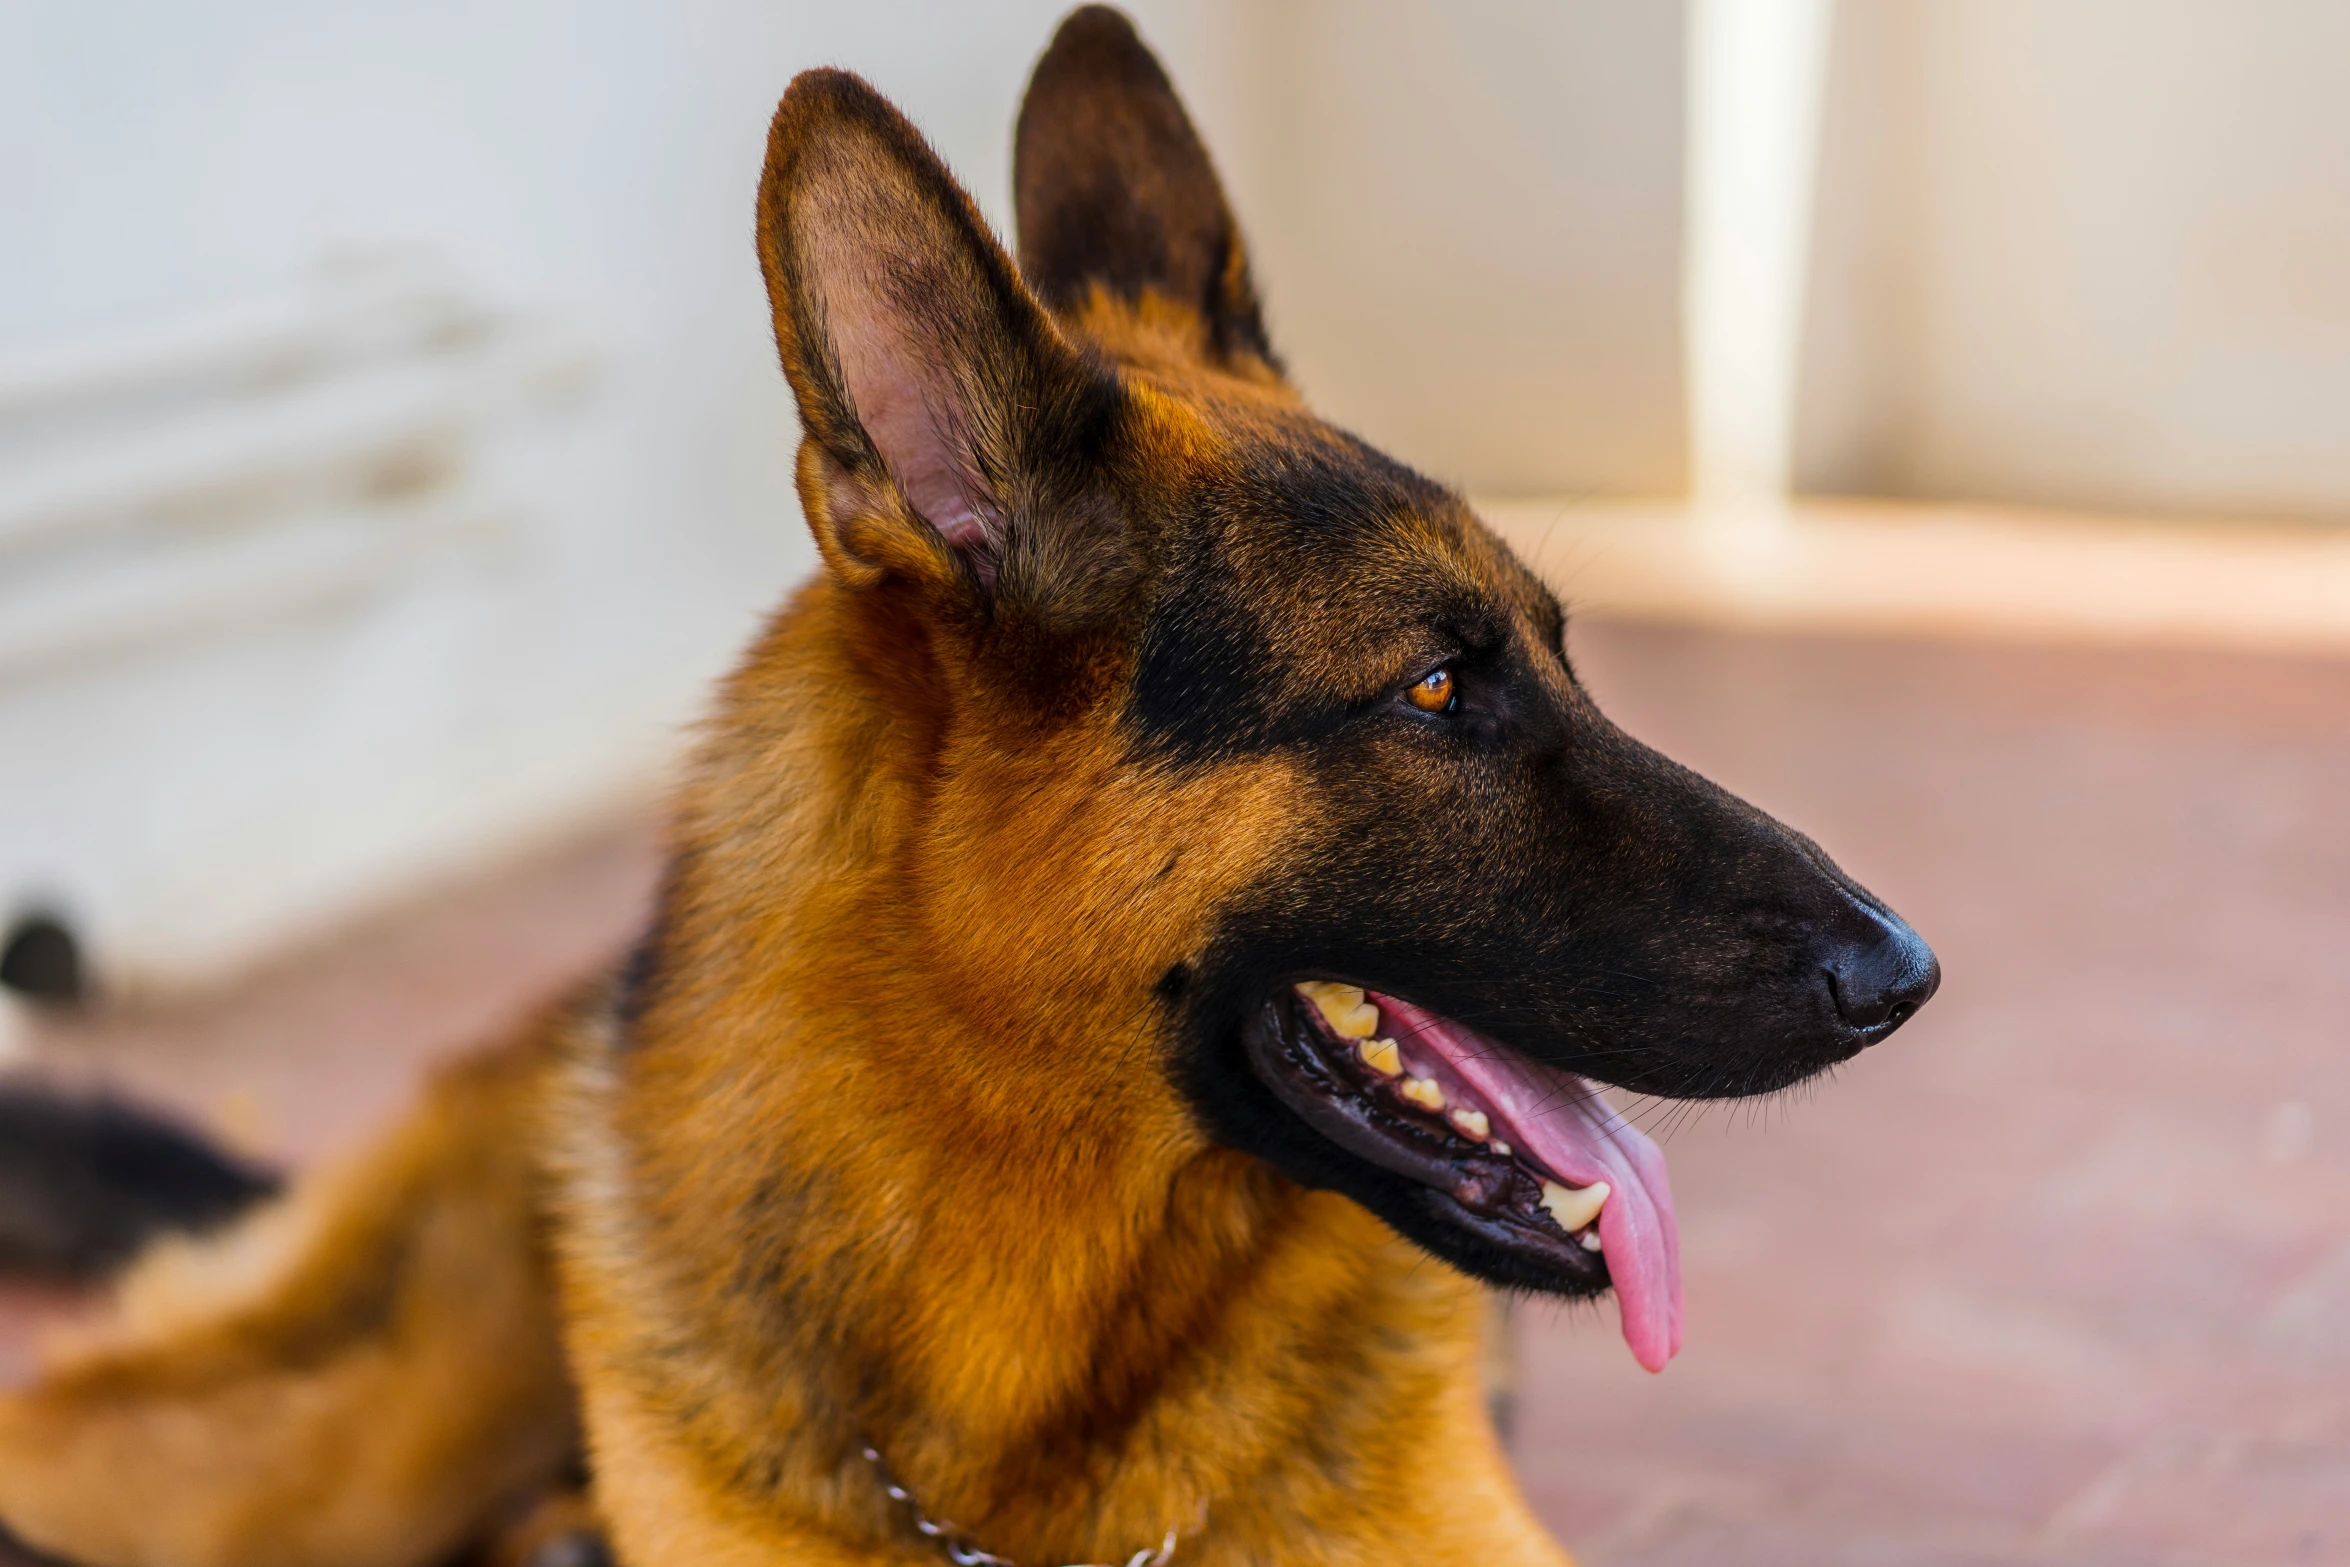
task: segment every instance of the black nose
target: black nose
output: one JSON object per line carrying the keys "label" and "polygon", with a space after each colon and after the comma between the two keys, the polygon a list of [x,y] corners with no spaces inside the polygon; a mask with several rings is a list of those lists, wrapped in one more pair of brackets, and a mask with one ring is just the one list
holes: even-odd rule
{"label": "black nose", "polygon": [[1822,965],[1838,1012],[1847,1023],[1880,1039],[1904,1022],[1937,991],[1941,975],[1937,958],[1917,933],[1895,915],[1866,909],[1864,930],[1854,932]]}

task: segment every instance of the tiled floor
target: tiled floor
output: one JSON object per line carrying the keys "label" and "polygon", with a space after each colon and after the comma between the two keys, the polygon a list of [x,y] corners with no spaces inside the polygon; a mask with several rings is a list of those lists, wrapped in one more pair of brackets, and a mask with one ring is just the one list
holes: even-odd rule
{"label": "tiled floor", "polygon": [[1948,977],[1937,1002],[1895,1040],[1788,1104],[1666,1120],[1687,1245],[1689,1344],[1663,1377],[1641,1374],[1601,1325],[1553,1319],[1530,1328],[1522,1397],[1525,1477],[1540,1506],[1594,1567],[1712,1564],[2265,1564],[2350,1562],[2350,840],[2350,666],[2175,655],[2053,653],[1622,629],[1580,639],[1588,678],[1631,728],[1813,833],[1936,942]]}
{"label": "tiled floor", "polygon": [[[1535,1502],[1592,1566],[2243,1567],[2350,1562],[2350,832],[2350,665],[2179,654],[2060,652],[1588,626],[1574,640],[1588,679],[1629,727],[1812,832],[1937,943],[1949,977],[1919,1022],[1815,1090],[1764,1106],[1642,1112],[1664,1127],[1685,1222],[1688,1349],[1661,1378],[1636,1370],[1613,1330],[1612,1308],[1523,1318],[1521,1465]],[[301,1161],[344,1143],[388,1110],[416,1069],[622,941],[654,869],[650,836],[634,828],[358,934],[189,1015],[112,1023],[43,1041],[43,1055],[207,1116],[262,1148]],[[54,1305],[17,1297],[0,1318],[0,1344],[20,1354],[25,1322]]]}

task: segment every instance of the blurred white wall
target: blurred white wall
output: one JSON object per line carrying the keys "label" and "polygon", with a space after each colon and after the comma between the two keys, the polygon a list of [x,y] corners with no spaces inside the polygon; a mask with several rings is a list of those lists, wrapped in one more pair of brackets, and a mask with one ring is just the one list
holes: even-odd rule
{"label": "blurred white wall", "polygon": [[1807,490],[1984,499],[2136,511],[2343,519],[2350,509],[2350,6],[2321,0],[1843,0],[1832,45],[1796,482]]}
{"label": "blurred white wall", "polygon": [[1679,4],[1576,0],[1265,0],[1253,14],[1261,31],[1240,63],[1249,84],[1234,180],[1262,274],[1273,334],[1301,383],[1326,414],[1436,476],[1489,496],[1678,492],[1686,473],[1680,323],[1683,20]]}

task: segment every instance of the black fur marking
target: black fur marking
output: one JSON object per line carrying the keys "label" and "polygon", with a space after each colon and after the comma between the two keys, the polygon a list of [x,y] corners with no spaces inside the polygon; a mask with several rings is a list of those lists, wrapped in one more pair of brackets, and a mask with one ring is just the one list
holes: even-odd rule
{"label": "black fur marking", "polygon": [[673,904],[684,884],[689,856],[683,851],[674,852],[664,868],[648,922],[617,971],[613,989],[613,1014],[622,1027],[624,1039],[658,998],[658,983],[665,956],[664,946]]}
{"label": "black fur marking", "polygon": [[237,1162],[174,1124],[107,1098],[75,1099],[35,1087],[0,1088],[0,1274],[80,1281],[98,1279],[131,1258],[149,1239],[168,1231],[203,1231],[219,1226],[280,1189],[280,1177]]}
{"label": "black fur marking", "polygon": [[1144,632],[1127,714],[1142,752],[1198,763],[1210,762],[1273,744],[1279,687],[1273,677],[1273,647],[1246,599],[1203,562],[1180,574],[1173,589],[1154,609]]}
{"label": "black fur marking", "polygon": [[1303,688],[1287,680],[1277,649],[1281,630],[1265,606],[1295,584],[1254,580],[1246,564],[1251,556],[1277,557],[1291,573],[1306,565],[1345,573],[1357,553],[1398,517],[1442,515],[1458,504],[1439,486],[1348,436],[1317,429],[1314,441],[1242,451],[1233,482],[1196,498],[1197,519],[1176,534],[1176,552],[1163,568],[1161,588],[1144,627],[1126,716],[1140,752],[1183,763],[1211,763],[1303,740],[1332,721],[1331,692]]}
{"label": "black fur marking", "polygon": [[20,918],[10,929],[0,952],[0,984],[35,1002],[69,1006],[84,1000],[86,977],[79,946],[69,926],[55,914],[33,913]]}
{"label": "black fur marking", "polygon": [[615,1017],[625,1026],[633,1027],[641,1018],[651,999],[651,989],[662,960],[661,945],[664,925],[657,914],[624,960],[617,976],[613,1005]]}
{"label": "black fur marking", "polygon": [[1015,133],[1015,199],[1021,270],[1040,298],[1058,311],[1081,305],[1094,286],[1131,303],[1150,290],[1199,312],[1216,358],[1252,355],[1279,372],[1246,263],[1241,235],[1204,146],[1159,62],[1117,10],[1098,5],[1079,8],[1064,21],[1031,77]]}
{"label": "black fur marking", "polygon": [[41,1552],[26,1544],[7,1528],[4,1523],[0,1523],[0,1567],[79,1567],[75,1563]]}

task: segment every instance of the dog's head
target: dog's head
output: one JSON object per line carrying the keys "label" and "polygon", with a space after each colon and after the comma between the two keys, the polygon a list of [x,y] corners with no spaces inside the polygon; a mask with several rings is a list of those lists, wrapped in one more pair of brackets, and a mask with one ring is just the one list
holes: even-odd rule
{"label": "dog's head", "polygon": [[1238,232],[1206,155],[1158,66],[1114,11],[1073,15],[1037,69],[1017,136],[1018,266],[914,129],[860,79],[834,71],[801,76],[777,112],[760,199],[759,241],[782,357],[802,412],[801,497],[836,589],[863,627],[855,646],[911,713],[909,901],[967,1019],[1053,1018],[1049,1064],[941,1050],[940,1072],[1026,1071],[1103,1109],[1154,1094],[1200,1133],[1356,1199],[1428,1249],[1489,1281],[1578,1295],[1617,1284],[1635,1353],[1659,1366],[1679,1337],[1671,1204],[1656,1151],[1598,1101],[1592,1081],[1681,1098],[1749,1095],[1788,1086],[1887,1036],[1934,992],[1936,960],[1912,931],[1807,839],[1624,735],[1576,681],[1558,600],[1451,493],[1308,413],[1269,347]]}

